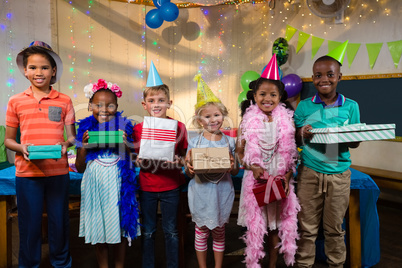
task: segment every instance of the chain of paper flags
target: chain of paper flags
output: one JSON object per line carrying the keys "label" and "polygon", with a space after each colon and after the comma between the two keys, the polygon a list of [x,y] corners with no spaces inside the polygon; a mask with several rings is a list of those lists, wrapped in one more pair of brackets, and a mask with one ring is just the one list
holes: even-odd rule
{"label": "chain of paper flags", "polygon": [[[299,31],[296,52],[297,54],[305,44],[311,35],[312,41],[312,53],[311,57],[313,60],[314,57],[325,40],[326,39],[321,38],[308,34],[293,27],[287,24],[285,36],[284,38],[288,41],[294,36],[297,31]],[[402,40],[387,42],[388,48],[394,63],[395,68],[397,68],[402,54]],[[366,43],[369,60],[370,67],[372,70],[374,66],[383,45],[382,41],[381,43]],[[362,43],[349,43],[347,46],[348,63],[349,69],[353,62],[358,51]],[[328,51],[330,51],[343,43],[337,41],[328,40]]]}

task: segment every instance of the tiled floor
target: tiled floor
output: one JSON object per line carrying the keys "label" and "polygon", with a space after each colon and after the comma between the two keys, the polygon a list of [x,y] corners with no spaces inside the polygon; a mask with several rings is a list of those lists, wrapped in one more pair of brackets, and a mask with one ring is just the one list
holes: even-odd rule
{"label": "tiled floor", "polygon": [[[399,256],[402,249],[402,230],[399,228],[402,223],[402,214],[400,208],[396,208],[387,204],[383,205],[380,201],[378,208],[380,223],[381,249],[381,262],[375,266],[377,268],[402,267],[402,258]],[[93,246],[84,244],[83,238],[77,238],[79,217],[71,217],[71,254],[73,258],[73,267],[86,268],[98,267]],[[243,258],[242,253],[244,246],[243,242],[239,238],[242,234],[242,229],[236,225],[236,218],[231,218],[226,230],[226,254],[224,260],[224,267],[229,268],[235,268],[246,267],[242,262]],[[187,234],[185,242],[186,256],[186,266],[190,268],[198,267],[193,245],[194,239],[194,226],[190,221],[187,230]],[[140,239],[137,239],[127,251],[126,258],[126,267],[141,267],[141,246]],[[163,237],[162,230],[158,229],[156,240],[157,245],[156,268],[165,267],[164,254]],[[17,218],[12,218],[13,238],[13,267],[17,267],[18,245],[18,233]],[[47,244],[44,244],[42,252],[42,268],[52,267],[49,265]],[[213,253],[209,248],[208,257],[208,263],[209,267],[213,267]],[[315,268],[320,268],[327,267],[326,263],[316,263]],[[281,257],[276,267],[286,267]],[[265,259],[264,264],[268,261]]]}

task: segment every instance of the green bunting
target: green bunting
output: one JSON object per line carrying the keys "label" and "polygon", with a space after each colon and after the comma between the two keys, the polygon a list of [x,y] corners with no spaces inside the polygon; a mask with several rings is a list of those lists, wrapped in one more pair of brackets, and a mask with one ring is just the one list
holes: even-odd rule
{"label": "green bunting", "polygon": [[310,36],[309,34],[299,31],[299,35],[296,51],[297,54],[304,45],[306,43]]}
{"label": "green bunting", "polygon": [[348,67],[350,68],[361,45],[360,43],[349,43],[347,47],[347,51]]}
{"label": "green bunting", "polygon": [[387,42],[388,48],[391,54],[394,64],[395,68],[398,68],[399,63],[402,53],[402,40],[398,40],[400,41]]}
{"label": "green bunting", "polygon": [[366,46],[369,58],[370,67],[372,70],[374,66],[380,52],[382,47],[383,43],[367,43]]}
{"label": "green bunting", "polygon": [[[326,40],[328,41],[328,55],[332,56],[331,54],[335,53],[335,58],[342,63],[346,52],[348,56],[348,67],[350,68],[360,48],[361,43],[348,43],[330,40]],[[325,40],[325,39],[314,36],[304,32],[300,31],[292,26],[287,24],[286,29],[285,38],[287,42],[294,36],[297,31],[299,31],[296,50],[296,53],[298,53],[308,40],[312,36],[311,59],[314,58]],[[402,56],[402,39],[397,41],[387,42],[388,48],[390,52],[395,68],[398,68],[400,60]],[[373,69],[379,54],[382,48],[383,43],[367,43],[366,46],[368,54],[369,60],[370,68]],[[333,51],[338,48],[339,52]],[[342,49],[338,47],[343,45]]]}
{"label": "green bunting", "polygon": [[290,40],[297,31],[297,29],[289,25],[287,25],[286,29],[285,38],[288,42]]}
{"label": "green bunting", "polygon": [[325,39],[313,36],[312,37],[312,52],[311,59],[313,59],[316,54],[324,41],[325,41]]}

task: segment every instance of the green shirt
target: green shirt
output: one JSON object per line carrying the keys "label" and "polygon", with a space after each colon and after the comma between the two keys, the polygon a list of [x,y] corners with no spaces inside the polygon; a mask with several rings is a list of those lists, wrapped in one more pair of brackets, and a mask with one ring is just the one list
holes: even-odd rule
{"label": "green shirt", "polygon": [[[321,128],[341,126],[345,124],[351,124],[360,123],[360,115],[358,103],[338,93],[338,98],[334,105],[327,106],[320,99],[317,94],[311,98],[303,100],[298,104],[294,118],[296,127],[300,128],[306,125],[310,125],[314,128]],[[314,144],[304,139],[304,143],[301,147],[302,150],[301,155],[302,164],[318,172],[328,174],[334,174],[341,173],[347,170],[351,164],[349,148],[345,143],[335,144]]]}

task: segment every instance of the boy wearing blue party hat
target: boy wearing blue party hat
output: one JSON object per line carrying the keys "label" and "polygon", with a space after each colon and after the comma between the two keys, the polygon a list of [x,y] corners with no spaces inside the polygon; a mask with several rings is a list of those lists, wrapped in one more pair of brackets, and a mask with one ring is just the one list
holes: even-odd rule
{"label": "boy wearing blue party hat", "polygon": [[[162,226],[165,236],[165,244],[167,264],[168,268],[178,267],[178,254],[179,241],[177,227],[177,217],[180,195],[180,186],[184,184],[185,180],[182,168],[188,144],[187,139],[187,133],[185,125],[178,121],[174,148],[175,160],[172,162],[147,159],[138,159],[137,162],[141,168],[139,176],[140,188],[140,202],[141,206],[143,235],[142,267],[146,268],[155,267],[155,233],[157,226],[157,210],[159,201],[162,217]],[[167,111],[172,104],[169,92],[169,87],[163,83],[152,61],[148,77],[145,91],[143,93],[143,107],[148,113],[152,117],[168,119],[174,120],[167,116]],[[143,131],[143,123],[135,125],[133,135],[134,143],[140,145]],[[138,153],[140,149],[137,145],[136,152]],[[156,152],[160,148],[154,148]]]}
{"label": "boy wearing blue party hat", "polygon": [[344,240],[345,231],[341,227],[349,203],[351,171],[348,169],[351,163],[349,149],[359,147],[359,142],[332,144],[323,144],[309,143],[313,135],[310,130],[314,128],[321,128],[342,126],[348,124],[360,123],[359,104],[337,92],[337,86],[342,77],[340,70],[346,50],[348,41],[346,41],[327,55],[317,59],[313,66],[313,83],[317,90],[316,95],[300,102],[295,112],[296,138],[298,145],[302,148],[300,165],[298,171],[297,195],[300,202],[301,210],[298,215],[300,235],[296,257],[297,267],[312,267],[315,260],[315,242],[320,224],[322,220],[325,239],[325,250],[328,266],[342,268],[346,258],[346,248]]}

